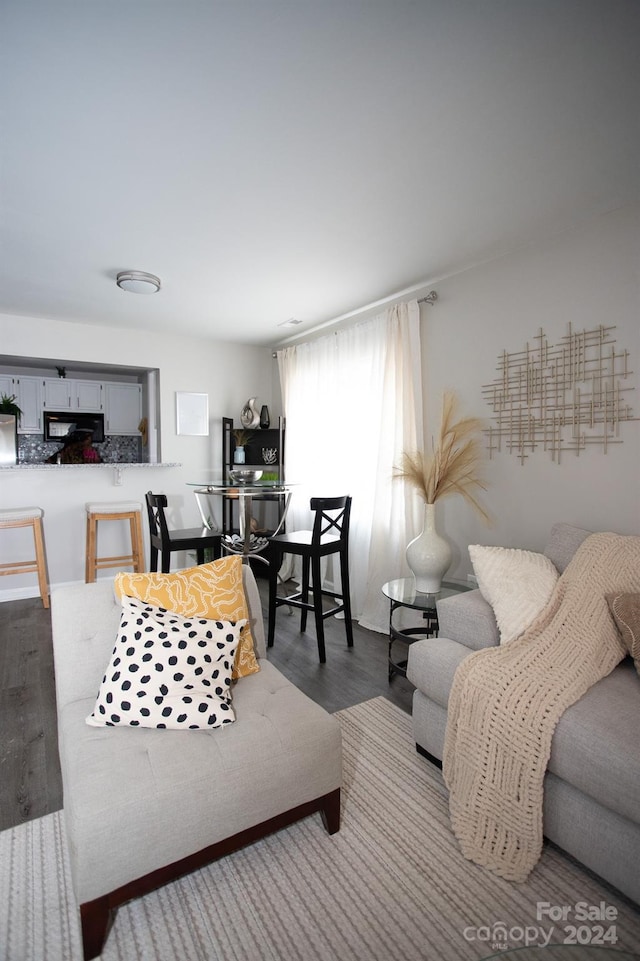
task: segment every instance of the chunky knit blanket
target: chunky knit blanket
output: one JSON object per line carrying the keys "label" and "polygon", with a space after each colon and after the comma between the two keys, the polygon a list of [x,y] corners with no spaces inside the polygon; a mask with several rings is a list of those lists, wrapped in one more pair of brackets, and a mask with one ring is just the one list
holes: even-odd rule
{"label": "chunky knit blanket", "polygon": [[449,791],[452,827],[465,857],[512,881],[524,882],[541,855],[543,836],[542,813],[543,783],[555,727],[563,712],[617,665],[626,653],[605,599],[606,593],[640,591],[640,537],[606,533],[590,535],[580,546],[558,582],[548,605],[523,635],[503,646],[474,652],[458,666],[450,694],[442,771]]}

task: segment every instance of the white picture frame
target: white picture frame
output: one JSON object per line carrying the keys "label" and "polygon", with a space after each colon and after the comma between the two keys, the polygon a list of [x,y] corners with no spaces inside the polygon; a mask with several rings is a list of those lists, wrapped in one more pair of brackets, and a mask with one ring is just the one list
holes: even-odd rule
{"label": "white picture frame", "polygon": [[178,435],[209,436],[209,425],[208,394],[190,392],[176,391],[176,431]]}

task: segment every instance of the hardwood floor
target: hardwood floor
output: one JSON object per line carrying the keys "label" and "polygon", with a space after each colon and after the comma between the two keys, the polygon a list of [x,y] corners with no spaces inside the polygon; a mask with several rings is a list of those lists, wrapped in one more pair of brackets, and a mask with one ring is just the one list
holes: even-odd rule
{"label": "hardwood floor", "polygon": [[[43,608],[39,598],[0,603],[0,831],[57,810],[62,807],[62,789],[57,749],[57,730],[50,613]],[[405,678],[396,675],[389,684],[387,677],[387,637],[361,628],[354,623],[354,647],[347,648],[343,621],[333,618],[325,620],[326,664],[319,665],[314,625],[311,617],[306,634],[299,632],[299,612],[290,615],[286,608],[278,608],[275,645],[269,652],[269,660],[300,689],[331,713],[379,695],[385,696],[410,713],[413,687]],[[266,581],[259,579],[259,586],[266,616]]]}

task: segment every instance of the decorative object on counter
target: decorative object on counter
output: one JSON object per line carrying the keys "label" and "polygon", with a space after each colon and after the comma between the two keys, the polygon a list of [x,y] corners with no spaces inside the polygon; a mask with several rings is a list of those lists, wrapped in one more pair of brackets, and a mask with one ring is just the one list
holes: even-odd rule
{"label": "decorative object on counter", "polygon": [[63,447],[50,456],[46,462],[52,464],[97,464],[102,463],[102,458],[92,443],[93,437],[91,431],[75,430],[63,439]]}
{"label": "decorative object on counter", "polygon": [[138,429],[140,433],[141,437],[142,445],[147,447],[148,441],[148,417],[143,417],[140,421],[138,425]]}
{"label": "decorative object on counter", "polygon": [[267,405],[262,405],[260,413],[260,429],[268,429],[270,426],[270,419],[269,410]]}
{"label": "decorative object on counter", "polygon": [[246,428],[255,428],[260,426],[260,414],[257,409],[256,404],[256,396],[250,398],[242,409],[240,416],[241,423]]}
{"label": "decorative object on counter", "polygon": [[449,543],[437,533],[435,523],[435,504],[437,500],[452,494],[460,494],[488,522],[489,516],[474,495],[478,489],[487,490],[479,473],[482,456],[481,437],[483,426],[481,419],[471,417],[459,418],[457,397],[452,391],[444,391],[440,435],[430,457],[419,451],[403,453],[401,466],[394,469],[394,476],[408,482],[425,502],[423,531],[407,547],[407,562],[415,577],[417,592],[434,594],[440,590],[442,579],[451,564],[452,553]]}
{"label": "decorative object on counter", "polygon": [[62,366],[57,366],[59,367],[56,367],[57,372],[60,379],[65,379],[66,377],[66,367]]}
{"label": "decorative object on counter", "polygon": [[276,463],[277,459],[277,448],[262,448],[262,456],[263,462],[267,465],[272,465]]}
{"label": "decorative object on counter", "polygon": [[18,421],[22,415],[22,411],[17,402],[17,395],[8,395],[4,393],[0,395],[0,413],[11,415],[15,417]]}

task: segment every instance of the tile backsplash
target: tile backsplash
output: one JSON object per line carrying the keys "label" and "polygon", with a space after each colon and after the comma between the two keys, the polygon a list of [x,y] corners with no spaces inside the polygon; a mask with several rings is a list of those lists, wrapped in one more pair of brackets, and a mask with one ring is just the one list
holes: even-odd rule
{"label": "tile backsplash", "polygon": [[[141,438],[133,436],[120,435],[106,436],[103,443],[93,445],[104,463],[139,463],[143,462]],[[45,441],[43,435],[31,434],[18,434],[18,464],[34,464],[46,462],[47,458],[61,449],[61,444],[57,442]]]}

